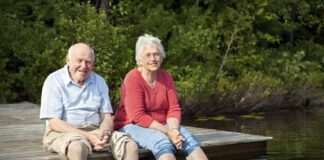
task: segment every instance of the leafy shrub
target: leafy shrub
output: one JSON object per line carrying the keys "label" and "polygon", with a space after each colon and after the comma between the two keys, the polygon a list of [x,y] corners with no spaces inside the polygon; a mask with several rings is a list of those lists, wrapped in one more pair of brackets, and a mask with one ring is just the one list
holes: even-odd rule
{"label": "leafy shrub", "polygon": [[65,56],[70,45],[79,42],[89,43],[94,49],[97,57],[94,70],[105,78],[110,88],[110,95],[114,106],[118,104],[119,96],[118,90],[126,73],[135,66],[134,57],[134,50],[137,37],[146,33],[152,34],[160,38],[165,47],[167,55],[162,67],[172,73],[177,89],[177,93],[182,104],[185,112],[190,114],[250,111],[274,108],[282,106],[305,106],[309,104],[318,105],[322,104],[324,59],[323,54],[323,14],[324,6],[320,0],[310,2],[305,0],[299,1],[288,0],[275,2],[266,0],[248,1],[156,1],[129,1],[125,0],[115,1],[109,1],[111,7],[106,12],[98,11],[88,0],[72,1],[55,0],[51,1],[41,0],[19,1],[8,0],[0,2],[0,35],[2,43],[0,43],[0,103],[6,103],[26,100],[39,103],[42,85],[47,75],[65,65]]}

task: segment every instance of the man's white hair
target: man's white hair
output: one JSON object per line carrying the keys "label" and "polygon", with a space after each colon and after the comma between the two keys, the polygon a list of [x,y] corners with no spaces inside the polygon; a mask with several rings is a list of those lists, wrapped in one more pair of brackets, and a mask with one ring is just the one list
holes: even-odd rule
{"label": "man's white hair", "polygon": [[163,45],[161,43],[160,39],[158,39],[158,38],[148,34],[144,34],[144,35],[139,37],[136,44],[136,54],[135,56],[136,62],[139,66],[139,61],[141,58],[141,54],[142,54],[145,47],[152,44],[153,43],[157,45],[159,52],[164,59],[165,57],[165,53]]}
{"label": "man's white hair", "polygon": [[92,54],[93,56],[93,60],[95,60],[95,56],[94,51],[88,44],[84,43],[77,43],[73,45],[68,49],[67,59],[68,57],[70,60],[73,53],[74,48],[78,46],[87,46]]}

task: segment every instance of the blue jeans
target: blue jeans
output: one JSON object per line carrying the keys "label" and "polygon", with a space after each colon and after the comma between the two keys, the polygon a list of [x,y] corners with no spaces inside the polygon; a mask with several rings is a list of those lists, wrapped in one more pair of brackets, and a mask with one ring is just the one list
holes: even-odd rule
{"label": "blue jeans", "polygon": [[[134,124],[127,124],[119,130],[119,131],[128,133],[135,142],[141,147],[147,149],[151,151],[157,160],[162,154],[169,153],[175,154],[176,150],[174,146],[167,136],[163,132],[153,129],[148,128],[144,128]],[[182,142],[182,149],[178,151],[186,156],[187,156],[199,146],[197,142],[194,138],[190,132],[183,127],[180,127],[180,132],[183,137],[184,137],[185,141]],[[167,127],[167,125],[164,126]]]}

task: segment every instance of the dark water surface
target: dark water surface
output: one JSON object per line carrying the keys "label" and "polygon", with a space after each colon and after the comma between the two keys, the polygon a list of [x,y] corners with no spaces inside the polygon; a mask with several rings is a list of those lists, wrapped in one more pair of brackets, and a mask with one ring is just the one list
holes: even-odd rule
{"label": "dark water surface", "polygon": [[[193,120],[192,118],[186,118],[182,121],[184,125],[230,131],[261,135],[269,136],[273,137],[273,140],[268,142],[268,154],[261,157],[257,157],[252,160],[324,160],[324,107],[322,108],[313,108],[305,110],[289,111],[288,110],[265,113],[257,113],[253,115],[224,116],[220,117],[215,117],[201,118]],[[226,119],[224,120],[218,120],[220,119]]]}

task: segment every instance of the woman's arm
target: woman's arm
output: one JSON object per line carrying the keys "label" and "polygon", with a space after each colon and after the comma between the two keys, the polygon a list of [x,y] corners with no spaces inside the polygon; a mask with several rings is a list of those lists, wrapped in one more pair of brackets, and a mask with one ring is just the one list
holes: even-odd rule
{"label": "woman's arm", "polygon": [[142,127],[149,128],[152,122],[154,121],[152,117],[147,114],[146,111],[144,102],[145,100],[144,96],[145,92],[145,89],[141,86],[139,78],[133,75],[127,75],[125,79],[122,86],[121,91],[121,97],[124,101],[125,110],[127,114],[129,119],[138,125]]}
{"label": "woman's arm", "polygon": [[181,109],[177,99],[175,87],[171,76],[169,74],[168,79],[167,87],[168,89],[167,93],[169,106],[167,116],[167,122],[169,129],[168,134],[167,134],[169,138],[176,147],[178,149],[182,149],[182,141],[184,141],[185,140],[180,133],[180,129],[181,113]]}
{"label": "woman's arm", "polygon": [[165,126],[157,121],[153,121],[149,127],[150,128],[158,130],[166,134],[167,135],[169,131],[169,129],[165,127],[163,127]]}
{"label": "woman's arm", "polygon": [[179,128],[179,126],[181,119],[181,109],[179,104],[178,101],[176,94],[176,90],[171,76],[169,75],[167,79],[167,94],[169,109],[168,107],[167,118],[167,123],[169,126],[169,128]]}

